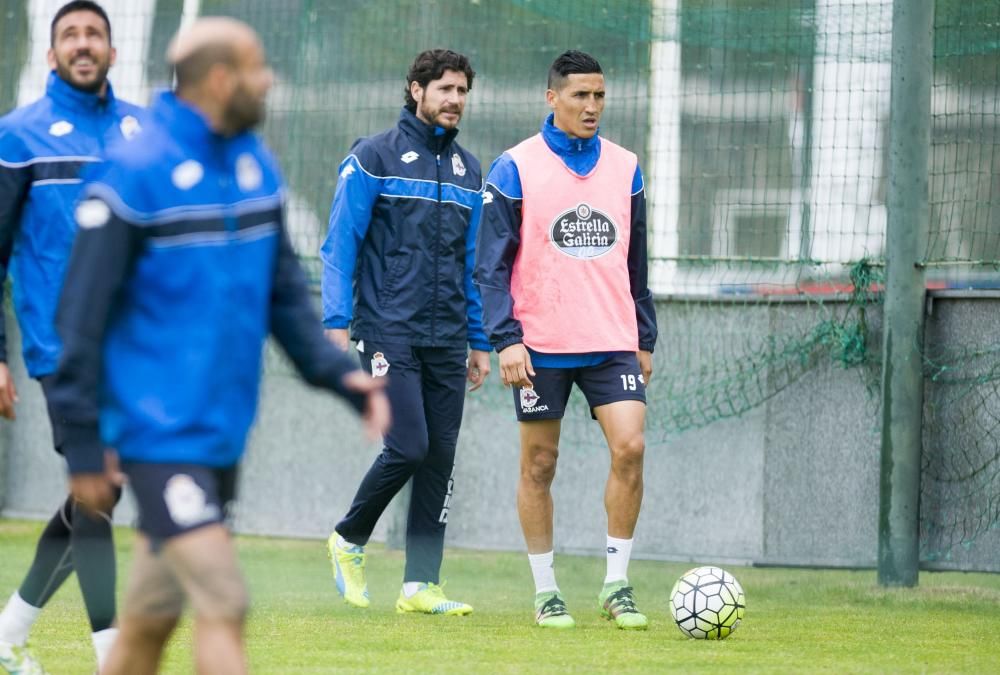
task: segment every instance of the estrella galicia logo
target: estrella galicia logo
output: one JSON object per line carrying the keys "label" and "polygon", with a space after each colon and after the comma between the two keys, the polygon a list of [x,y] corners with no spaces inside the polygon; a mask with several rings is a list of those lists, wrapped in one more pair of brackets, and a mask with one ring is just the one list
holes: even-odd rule
{"label": "estrella galicia logo", "polygon": [[613,249],[618,240],[618,227],[609,216],[582,202],[574,209],[557,216],[550,228],[550,240],[560,252],[578,259],[593,259],[604,255]]}

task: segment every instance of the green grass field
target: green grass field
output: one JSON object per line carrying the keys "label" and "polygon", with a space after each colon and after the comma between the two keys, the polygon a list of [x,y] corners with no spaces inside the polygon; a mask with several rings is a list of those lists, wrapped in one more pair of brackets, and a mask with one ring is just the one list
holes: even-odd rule
{"label": "green grass field", "polygon": [[[523,554],[448,550],[443,571],[449,593],[477,607],[471,617],[396,616],[393,609],[402,570],[402,554],[370,546],[369,575],[372,607],[364,612],[347,607],[335,593],[322,542],[247,537],[237,540],[254,602],[246,636],[253,673],[409,672],[738,672],[742,673],[859,672],[998,672],[1000,621],[1000,575],[922,572],[919,589],[882,589],[876,585],[874,571],[828,571],[729,567],[747,591],[747,618],[732,637],[719,643],[686,639],[672,623],[667,610],[668,593],[675,579],[691,565],[634,560],[629,571],[642,610],[651,617],[651,629],[644,633],[622,633],[598,617],[595,599],[604,571],[603,559],[557,555],[557,577],[579,626],[573,631],[551,632],[533,627],[530,572]],[[31,635],[34,650],[53,675],[92,673],[94,667],[86,622],[75,578],[71,578],[46,609]],[[5,600],[26,570],[41,523],[0,519],[0,592]],[[190,624],[184,624],[171,643],[162,672],[190,673]],[[123,578],[127,571],[132,534],[120,529],[118,539]]]}

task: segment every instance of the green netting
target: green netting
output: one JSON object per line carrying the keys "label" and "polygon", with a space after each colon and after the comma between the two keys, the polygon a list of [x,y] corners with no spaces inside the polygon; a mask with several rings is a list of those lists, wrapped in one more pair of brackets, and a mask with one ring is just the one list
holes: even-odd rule
{"label": "green netting", "polygon": [[[469,54],[477,73],[460,139],[485,164],[535,130],[545,113],[544,84],[547,66],[563,49],[579,48],[595,54],[606,69],[609,97],[601,133],[637,152],[646,177],[650,210],[651,284],[658,295],[662,335],[649,409],[649,435],[654,442],[756,410],[824,369],[855,369],[869,398],[870,418],[844,422],[878,429],[881,343],[878,324],[884,275],[892,24],[892,0],[610,0],[602,3],[547,0],[253,0],[108,0],[117,15],[145,12],[145,36],[138,62],[120,62],[115,79],[131,68],[139,74],[141,95],[168,82],[161,55],[186,6],[197,5],[201,14],[232,14],[258,29],[278,75],[264,132],[280,158],[291,187],[290,223],[297,248],[314,273],[339,163],[355,139],[394,124],[402,99],[405,69],[418,50],[443,45]],[[995,288],[1000,280],[1000,97],[1000,8],[995,1],[939,0],[936,5],[930,175],[931,220],[924,262],[933,289]],[[972,542],[998,522],[1000,398],[996,387],[1000,346],[989,331],[960,336],[942,330],[928,336],[923,509],[924,556],[945,556],[955,545]],[[4,0],[0,38],[0,106],[11,107],[27,50],[27,16],[47,21],[54,3],[41,0]],[[566,442],[599,447],[604,443],[593,424],[566,424]],[[509,393],[489,386],[469,406],[510,406]],[[582,400],[575,398],[574,419],[590,417]]]}
{"label": "green netting", "polygon": [[[947,289],[993,289],[1000,286],[1000,98],[997,93],[1000,82],[1000,7],[994,2],[969,3],[956,1],[938,2],[935,20],[934,76],[932,94],[932,141],[930,171],[931,224],[925,261],[929,276]],[[921,503],[921,548],[928,558],[948,558],[963,547],[967,548],[1000,523],[1000,342],[990,325],[974,327],[959,316],[943,316],[928,335],[925,347],[926,378]],[[980,317],[987,315],[974,304],[966,310]]]}
{"label": "green netting", "polygon": [[924,551],[931,558],[950,558],[956,547],[971,547],[982,535],[998,527],[1000,517],[1000,413],[1000,344],[971,344],[959,343],[928,354],[927,363],[926,409],[922,469],[921,540]]}
{"label": "green netting", "polygon": [[24,3],[18,2],[7,2],[0,9],[0,22],[4,26],[0,46],[0,64],[5,64],[0,69],[0,110],[6,111],[14,107],[17,101],[18,81],[21,68],[12,66],[23,64],[28,47],[27,24],[27,13]]}

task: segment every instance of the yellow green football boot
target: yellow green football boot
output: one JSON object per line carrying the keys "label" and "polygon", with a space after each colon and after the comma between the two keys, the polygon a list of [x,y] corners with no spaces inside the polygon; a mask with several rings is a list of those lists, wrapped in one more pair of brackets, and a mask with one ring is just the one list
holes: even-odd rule
{"label": "yellow green football boot", "polygon": [[327,540],[327,550],[333,569],[337,591],[344,599],[346,603],[361,608],[367,608],[370,604],[365,574],[366,555],[362,546],[340,546],[340,536],[335,531]]}
{"label": "yellow green football boot", "polygon": [[604,585],[598,597],[602,616],[608,620],[613,620],[619,629],[628,630],[646,630],[648,626],[648,618],[638,611],[635,604],[634,591],[632,587],[627,585],[627,581],[616,581]]}
{"label": "yellow green football boot", "polygon": [[467,615],[473,612],[472,606],[460,602],[448,600],[444,594],[442,586],[431,583],[421,583],[420,588],[416,593],[408,598],[402,591],[396,603],[396,613],[420,613],[442,615]]}
{"label": "yellow green football boot", "polygon": [[538,592],[535,597],[536,623],[539,627],[561,629],[567,629],[575,627],[575,621],[568,612],[566,605],[558,591]]}
{"label": "yellow green football boot", "polygon": [[15,644],[0,640],[0,668],[12,675],[47,675],[40,664],[33,656],[27,646]]}

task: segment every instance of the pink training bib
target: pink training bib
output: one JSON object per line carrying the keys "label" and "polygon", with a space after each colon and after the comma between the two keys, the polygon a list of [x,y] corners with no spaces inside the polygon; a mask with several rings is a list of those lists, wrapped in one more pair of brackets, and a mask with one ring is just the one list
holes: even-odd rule
{"label": "pink training bib", "polygon": [[602,138],[600,158],[592,171],[583,177],[571,171],[538,134],[509,150],[520,175],[523,198],[520,248],[512,269],[511,290],[514,301],[514,316],[523,324],[524,344],[542,353],[580,353],[604,351],[637,351],[638,329],[627,264],[631,221],[631,186],[638,162],[634,154]]}

